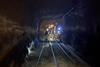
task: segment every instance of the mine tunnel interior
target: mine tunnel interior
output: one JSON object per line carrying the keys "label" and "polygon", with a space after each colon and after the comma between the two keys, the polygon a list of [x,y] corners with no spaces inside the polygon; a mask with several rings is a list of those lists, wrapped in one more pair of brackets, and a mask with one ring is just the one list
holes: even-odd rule
{"label": "mine tunnel interior", "polygon": [[0,66],[5,67],[68,67],[96,67],[96,50],[97,48],[95,44],[96,44],[97,33],[96,28],[97,23],[96,22],[95,13],[94,9],[93,2],[89,0],[42,0],[13,0],[3,0],[1,1],[0,2],[0,54]]}

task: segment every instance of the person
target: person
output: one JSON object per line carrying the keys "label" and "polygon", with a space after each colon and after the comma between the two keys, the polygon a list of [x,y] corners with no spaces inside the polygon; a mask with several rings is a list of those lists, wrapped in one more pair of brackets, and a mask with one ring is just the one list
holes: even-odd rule
{"label": "person", "polygon": [[16,45],[13,49],[11,53],[7,59],[6,58],[6,63],[10,64],[13,63],[13,66],[11,67],[22,67],[20,66],[24,63],[26,55],[28,54],[28,50],[27,47],[31,46],[28,44],[32,41],[28,34],[27,34],[24,32],[20,37],[20,39]]}

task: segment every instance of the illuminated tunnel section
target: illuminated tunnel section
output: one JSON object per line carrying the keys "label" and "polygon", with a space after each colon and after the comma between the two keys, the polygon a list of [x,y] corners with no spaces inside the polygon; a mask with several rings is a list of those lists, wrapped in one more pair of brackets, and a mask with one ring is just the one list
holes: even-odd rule
{"label": "illuminated tunnel section", "polygon": [[[75,46],[75,39],[73,38],[76,38],[77,31],[81,32],[82,30],[82,32],[86,31],[85,27],[80,24],[79,26],[80,19],[77,19],[75,15],[74,17],[71,12],[72,12],[73,8],[72,7],[69,11],[64,14],[57,15],[53,15],[52,17],[52,15],[42,16],[38,18],[36,33],[36,40],[38,40],[36,44],[34,40],[30,43],[31,47],[28,48],[29,53],[28,54],[25,60],[26,60],[25,64],[23,64],[23,67],[28,67],[29,64],[30,66],[31,67],[67,67],[65,66],[72,67],[90,67],[90,65],[85,61],[84,60],[80,55],[81,55],[76,49],[74,46]],[[38,48],[34,47],[34,45],[38,46]],[[75,22],[76,20],[79,21],[79,22]],[[71,15],[73,16],[69,16],[69,14]],[[66,16],[67,14],[68,16],[68,17]],[[70,34],[71,36],[68,35]],[[71,31],[71,35],[70,33]]]}
{"label": "illuminated tunnel section", "polygon": [[[80,43],[81,41],[81,37],[79,40],[79,36],[81,33],[85,33],[86,34],[88,29],[86,28],[88,27],[85,16],[85,9],[82,9],[82,5],[78,4],[77,6],[77,4],[73,6],[72,5],[67,9],[61,9],[60,11],[58,7],[56,10],[50,10],[48,7],[48,11],[46,8],[42,8],[38,11],[37,9],[36,14],[34,11],[34,22],[37,23],[33,25],[36,26],[35,32],[36,36],[34,40],[30,43],[31,47],[29,48],[28,49],[29,53],[26,58],[26,62],[23,65],[23,67],[29,67],[30,64],[30,67],[90,67],[90,66],[84,59],[81,55],[80,51],[77,50],[79,45],[83,47],[82,49],[84,48],[84,44]],[[34,45],[38,46],[38,48],[34,47]],[[57,12],[56,14],[57,10],[59,10],[58,13]],[[35,39],[37,42],[35,43]]]}
{"label": "illuminated tunnel section", "polygon": [[[96,63],[97,63],[97,60],[95,60],[96,56],[96,53],[95,46],[97,50],[96,41],[96,39],[95,39],[97,36],[96,29],[95,16],[92,12],[94,11],[90,9],[92,9],[93,8],[88,1],[88,0],[44,0],[25,0],[7,1],[3,0],[3,1],[4,2],[0,1],[0,37],[0,42],[2,42],[0,48],[1,52],[0,61],[0,66],[5,67],[90,67]],[[1,62],[2,60],[3,64]]]}
{"label": "illuminated tunnel section", "polygon": [[[40,25],[38,27],[38,34],[39,39],[37,38],[39,40],[38,43],[39,47],[37,48],[36,49],[34,45],[38,45],[34,42],[34,40],[30,43],[30,47],[28,49],[28,55],[26,56],[25,63],[24,62],[23,67],[29,67],[30,64],[30,67],[67,67],[65,66],[72,67],[90,67],[90,65],[85,61],[83,61],[85,60],[78,55],[80,54],[72,45],[65,42],[66,40],[64,42],[64,37],[67,37],[64,34],[66,31],[65,21],[64,20],[62,17],[54,19],[53,17],[53,20],[51,16],[51,18],[48,18],[46,15],[46,18],[42,18],[42,20],[40,17],[40,23],[39,21]],[[76,28],[74,26],[73,29],[70,29],[72,28],[70,26],[69,29],[67,31],[70,30],[74,31],[73,30],[74,29]]]}
{"label": "illuminated tunnel section", "polygon": [[63,31],[64,27],[63,29],[64,25],[63,27],[64,23],[64,20],[62,18],[52,19],[52,17],[48,19],[46,18],[42,18],[40,22],[40,28],[39,33],[39,37],[41,41],[59,41],[63,38],[61,36],[63,35]]}

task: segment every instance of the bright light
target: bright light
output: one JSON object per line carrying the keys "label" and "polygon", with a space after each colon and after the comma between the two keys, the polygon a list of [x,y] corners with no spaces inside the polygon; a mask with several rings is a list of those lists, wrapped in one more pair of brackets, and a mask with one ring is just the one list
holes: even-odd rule
{"label": "bright light", "polygon": [[58,30],[61,30],[61,27],[59,27]]}
{"label": "bright light", "polygon": [[52,24],[48,26],[50,27],[48,28],[53,28],[55,26]]}
{"label": "bright light", "polygon": [[61,26],[60,28],[59,26],[56,31],[57,31],[58,34],[61,34],[62,30]]}
{"label": "bright light", "polygon": [[48,27],[46,30],[49,31]]}
{"label": "bright light", "polygon": [[61,28],[63,27],[59,26],[58,25],[57,30],[61,31],[63,29]]}
{"label": "bright light", "polygon": [[61,34],[61,31],[57,31],[58,34]]}

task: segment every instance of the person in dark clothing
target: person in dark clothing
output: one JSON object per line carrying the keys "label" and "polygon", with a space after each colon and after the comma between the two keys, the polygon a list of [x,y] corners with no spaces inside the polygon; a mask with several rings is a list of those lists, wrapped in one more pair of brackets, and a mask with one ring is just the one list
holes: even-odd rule
{"label": "person in dark clothing", "polygon": [[17,47],[16,48],[15,53],[14,51],[15,54],[13,55],[16,55],[14,59],[15,59],[15,62],[19,64],[21,67],[21,65],[24,61],[25,58],[28,53],[27,47],[29,47],[29,42],[30,44],[31,40],[29,37],[30,36],[27,36],[24,32],[23,37],[19,42]]}
{"label": "person in dark clothing", "polygon": [[21,65],[24,61],[25,58],[28,53],[27,47],[29,47],[29,43],[31,42],[31,38],[25,33],[24,32],[22,36],[21,36],[19,41],[13,49],[9,56],[6,60],[5,63],[8,64],[8,65],[13,63],[13,66],[11,67],[21,67]]}

